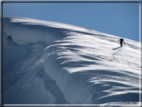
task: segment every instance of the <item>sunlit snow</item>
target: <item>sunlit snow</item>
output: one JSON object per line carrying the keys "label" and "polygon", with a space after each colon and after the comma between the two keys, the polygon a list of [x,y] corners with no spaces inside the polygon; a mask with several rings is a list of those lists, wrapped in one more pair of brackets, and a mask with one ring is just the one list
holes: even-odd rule
{"label": "sunlit snow", "polygon": [[140,96],[140,91],[139,91],[141,83],[140,82],[141,69],[140,62],[140,43],[135,41],[124,38],[125,42],[123,48],[119,48],[119,41],[120,37],[84,28],[71,25],[54,22],[44,21],[26,18],[12,18],[5,17],[3,20],[3,103],[6,104],[102,104],[106,105],[117,104],[139,104]]}

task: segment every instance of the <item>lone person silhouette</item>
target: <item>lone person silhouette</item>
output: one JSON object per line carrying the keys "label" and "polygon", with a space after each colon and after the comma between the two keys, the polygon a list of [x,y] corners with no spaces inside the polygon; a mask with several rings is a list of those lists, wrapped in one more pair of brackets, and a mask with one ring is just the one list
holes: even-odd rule
{"label": "lone person silhouette", "polygon": [[120,40],[119,38],[120,43],[120,47],[122,47],[123,43],[125,43],[123,38],[121,38]]}

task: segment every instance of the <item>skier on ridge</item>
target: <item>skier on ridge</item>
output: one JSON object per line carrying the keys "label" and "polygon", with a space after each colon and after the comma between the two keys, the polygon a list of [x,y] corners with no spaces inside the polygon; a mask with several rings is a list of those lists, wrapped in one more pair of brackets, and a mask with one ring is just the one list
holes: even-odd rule
{"label": "skier on ridge", "polygon": [[122,44],[125,43],[123,38],[119,39],[120,43],[120,47],[122,47]]}

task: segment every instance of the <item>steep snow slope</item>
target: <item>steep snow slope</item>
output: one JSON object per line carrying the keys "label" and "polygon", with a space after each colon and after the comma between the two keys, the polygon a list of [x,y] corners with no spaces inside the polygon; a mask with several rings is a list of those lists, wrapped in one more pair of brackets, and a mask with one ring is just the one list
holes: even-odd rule
{"label": "steep snow slope", "polygon": [[37,20],[33,19],[23,18],[4,18],[3,21],[3,103],[6,104],[102,104],[106,105],[111,104],[138,104],[140,99],[139,100],[140,76],[141,75],[140,68],[140,43],[125,38],[125,44],[123,48],[120,48],[118,42],[119,37],[83,28],[75,26],[60,23]]}

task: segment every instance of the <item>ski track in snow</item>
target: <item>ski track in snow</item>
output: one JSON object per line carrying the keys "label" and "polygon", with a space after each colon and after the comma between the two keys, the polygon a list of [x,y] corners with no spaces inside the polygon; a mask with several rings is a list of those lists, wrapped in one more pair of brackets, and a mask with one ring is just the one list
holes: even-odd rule
{"label": "ski track in snow", "polygon": [[106,105],[117,104],[139,104],[139,90],[140,82],[139,78],[140,72],[140,47],[139,43],[128,39],[124,39],[126,43],[123,48],[120,48],[118,42],[119,37],[95,31],[83,28],[70,25],[53,22],[34,20],[35,19],[13,18],[4,18],[3,21],[4,25],[3,40],[4,57],[3,68],[3,81],[4,89],[3,100],[5,104],[49,104],[102,104]]}

